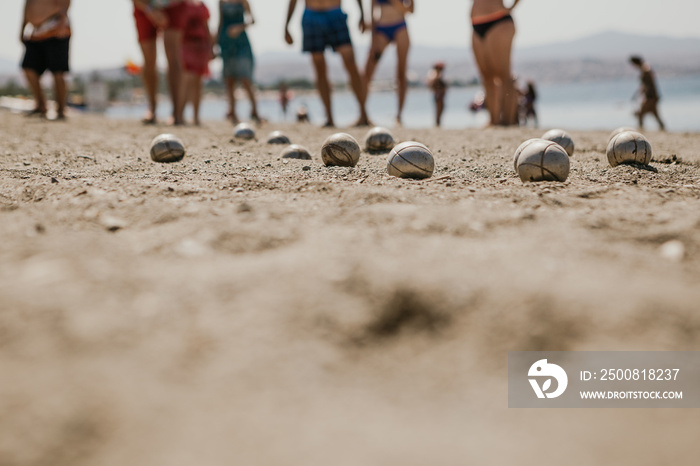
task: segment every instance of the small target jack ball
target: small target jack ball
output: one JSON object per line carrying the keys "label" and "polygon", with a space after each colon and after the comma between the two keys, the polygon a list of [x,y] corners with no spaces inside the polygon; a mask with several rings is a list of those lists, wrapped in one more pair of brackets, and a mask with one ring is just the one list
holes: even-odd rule
{"label": "small target jack ball", "polygon": [[290,139],[281,131],[274,131],[269,134],[267,140],[267,144],[291,144]]}
{"label": "small target jack ball", "polygon": [[293,144],[283,149],[281,153],[281,158],[286,159],[311,160],[312,158],[308,150],[304,147],[300,145]]}
{"label": "small target jack ball", "polygon": [[181,140],[172,134],[162,134],[153,139],[150,150],[150,154],[153,161],[161,163],[169,163],[181,161],[185,154],[185,149]]}
{"label": "small target jack ball", "polygon": [[641,134],[635,131],[626,131],[618,134],[612,138],[608,144],[606,152],[609,163],[611,167],[615,167],[621,164],[635,164],[649,165],[652,157],[652,148],[648,140]]}
{"label": "small target jack ball", "polygon": [[240,123],[234,127],[234,137],[238,139],[247,140],[251,140],[255,138],[255,132],[253,128],[249,124],[245,123]]}
{"label": "small target jack ball", "polygon": [[556,143],[551,141],[540,139],[536,139],[524,146],[515,160],[516,167],[516,171],[523,182],[554,181],[564,182],[568,177],[570,166],[569,156],[563,147]]}
{"label": "small target jack ball", "polygon": [[563,147],[569,156],[573,158],[575,146],[572,138],[566,131],[559,129],[552,129],[544,134],[541,139],[552,141],[558,144]]}
{"label": "small target jack ball", "polygon": [[365,135],[365,149],[370,152],[375,152],[390,151],[396,144],[393,136],[388,129],[381,127],[374,127]]}
{"label": "small target jack ball", "polygon": [[355,167],[359,161],[361,152],[359,144],[351,135],[344,133],[336,133],[327,138],[323,144],[321,153],[323,163],[328,166]]}
{"label": "small target jack ball", "polygon": [[387,173],[392,176],[403,178],[423,179],[431,177],[434,171],[435,165],[433,156],[430,150],[423,144],[413,141],[408,141],[396,145],[391,151],[387,159]]}

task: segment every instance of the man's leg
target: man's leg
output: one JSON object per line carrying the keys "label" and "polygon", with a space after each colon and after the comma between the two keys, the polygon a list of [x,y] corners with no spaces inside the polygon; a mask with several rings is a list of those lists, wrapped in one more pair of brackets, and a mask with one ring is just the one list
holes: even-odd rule
{"label": "man's leg", "polygon": [[183,116],[184,104],[182,78],[182,63],[181,54],[182,32],[176,29],[166,29],[163,34],[165,51],[168,63],[168,81],[171,98],[173,106],[173,124],[178,125],[183,124]]}
{"label": "man's leg", "polygon": [[325,126],[330,127],[334,126],[331,104],[331,90],[327,74],[327,70],[324,52],[315,52],[311,54],[316,76],[316,85],[325,108],[327,117]]}
{"label": "man's leg", "polygon": [[365,104],[365,94],[361,76],[360,75],[357,67],[353,48],[351,44],[347,44],[338,47],[337,52],[341,55],[347,72],[350,78],[350,83],[359,105],[360,109],[360,117],[356,125],[359,126],[364,126],[370,124],[366,113]]}
{"label": "man's leg", "polygon": [[45,115],[47,110],[46,105],[46,101],[45,96],[41,87],[40,81],[40,77],[36,71],[26,68],[23,69],[28,83],[35,100],[35,109],[33,113]]}
{"label": "man's leg", "polygon": [[144,118],[143,123],[155,123],[156,119],[157,94],[158,84],[158,77],[156,65],[157,51],[155,38],[146,40],[140,42],[140,45],[144,59],[144,63],[142,71],[142,78],[148,102],[148,112]]}
{"label": "man's leg", "polygon": [[65,112],[67,101],[67,89],[64,76],[64,72],[63,74],[58,72],[53,74],[54,79],[55,91],[55,96],[57,104],[57,118],[61,119],[65,118]]}

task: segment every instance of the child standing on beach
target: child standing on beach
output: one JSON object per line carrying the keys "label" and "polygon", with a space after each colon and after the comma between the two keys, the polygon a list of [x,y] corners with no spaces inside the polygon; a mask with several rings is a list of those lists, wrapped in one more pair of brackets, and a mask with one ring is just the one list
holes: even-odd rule
{"label": "child standing on beach", "polygon": [[427,83],[429,88],[433,91],[435,104],[436,118],[436,126],[440,128],[442,115],[444,110],[444,106],[447,87],[447,83],[444,79],[443,74],[445,66],[443,62],[437,62],[429,73]]}
{"label": "child standing on beach", "polygon": [[210,14],[205,4],[199,0],[186,0],[186,20],[183,35],[182,56],[185,75],[184,98],[184,106],[191,102],[193,107],[193,119],[195,125],[200,125],[199,112],[201,100],[202,78],[209,74],[208,63],[213,57],[211,36],[208,25]]}
{"label": "child standing on beach", "polygon": [[[340,54],[347,72],[350,78],[351,86],[360,108],[360,118],[355,125],[364,126],[370,124],[365,109],[365,93],[361,77],[356,64],[354,52],[349,31],[347,25],[347,16],[341,9],[341,0],[305,0],[305,9],[302,20],[303,38],[303,51],[311,54],[316,77],[317,87],[326,111],[326,127],[334,127],[331,105],[331,87],[328,77],[325,55],[325,49],[330,46],[335,52]],[[285,28],[285,39],[288,44],[293,44],[293,39],[288,29],[290,21],[295,9],[297,0],[290,0]],[[357,0],[360,11],[360,20],[359,25],[361,32],[365,31],[364,13],[362,0]]]}
{"label": "child standing on beach", "polygon": [[251,104],[251,119],[259,123],[257,104],[252,82],[253,78],[254,58],[250,42],[245,29],[255,23],[248,0],[220,0],[220,21],[217,36],[223,62],[223,73],[227,95],[229,102],[229,110],[226,116],[235,124],[239,122],[236,112],[235,91],[238,79],[249,96]]}

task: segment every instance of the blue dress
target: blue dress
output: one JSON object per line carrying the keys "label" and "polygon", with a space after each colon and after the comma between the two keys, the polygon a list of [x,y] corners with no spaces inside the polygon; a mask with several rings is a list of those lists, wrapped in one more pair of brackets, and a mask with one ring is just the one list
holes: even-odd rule
{"label": "blue dress", "polygon": [[245,20],[244,15],[245,11],[242,3],[231,3],[221,2],[221,20],[222,26],[219,33],[218,42],[221,50],[221,54],[223,61],[223,74],[224,78],[242,78],[252,80],[254,64],[254,59],[249,39],[245,31],[235,38],[229,37],[227,32],[229,27],[237,25],[244,24]]}

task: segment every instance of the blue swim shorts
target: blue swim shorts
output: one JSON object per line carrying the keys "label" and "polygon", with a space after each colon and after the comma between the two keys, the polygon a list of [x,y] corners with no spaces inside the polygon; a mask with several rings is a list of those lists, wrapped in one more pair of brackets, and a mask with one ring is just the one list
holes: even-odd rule
{"label": "blue swim shorts", "polygon": [[302,18],[303,40],[303,51],[312,53],[323,52],[329,45],[335,52],[340,46],[351,44],[350,34],[347,25],[347,15],[339,8],[325,11],[305,10]]}

